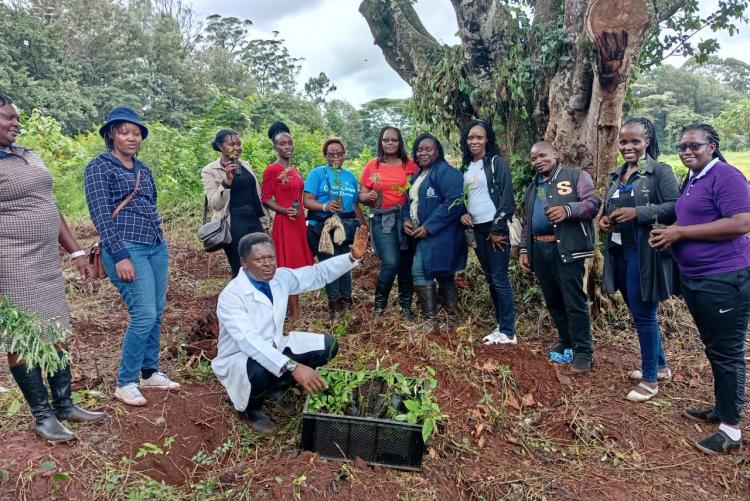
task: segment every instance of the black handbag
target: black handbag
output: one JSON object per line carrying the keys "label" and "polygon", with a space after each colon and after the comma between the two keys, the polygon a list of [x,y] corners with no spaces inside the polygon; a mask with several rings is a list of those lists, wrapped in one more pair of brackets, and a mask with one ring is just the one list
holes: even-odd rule
{"label": "black handbag", "polygon": [[230,230],[229,216],[225,215],[220,219],[215,221],[207,222],[208,206],[207,197],[204,200],[203,225],[197,230],[197,235],[202,244],[206,252],[214,252],[222,249],[233,241]]}

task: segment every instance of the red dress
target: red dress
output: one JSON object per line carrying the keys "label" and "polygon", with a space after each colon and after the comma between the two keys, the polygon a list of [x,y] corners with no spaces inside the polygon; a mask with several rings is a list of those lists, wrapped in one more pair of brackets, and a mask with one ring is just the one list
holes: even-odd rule
{"label": "red dress", "polygon": [[298,268],[313,264],[313,256],[308,244],[306,234],[306,223],[302,198],[304,183],[297,169],[293,166],[286,173],[283,166],[277,163],[272,163],[264,170],[261,199],[264,203],[274,198],[277,204],[286,208],[292,207],[292,201],[296,200],[298,204],[298,215],[292,218],[282,213],[275,213],[273,224],[272,235],[276,252],[278,267]]}

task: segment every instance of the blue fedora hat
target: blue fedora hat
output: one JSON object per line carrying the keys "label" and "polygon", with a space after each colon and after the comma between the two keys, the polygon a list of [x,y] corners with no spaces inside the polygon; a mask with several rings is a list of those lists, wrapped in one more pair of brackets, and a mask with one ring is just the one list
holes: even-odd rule
{"label": "blue fedora hat", "polygon": [[114,122],[121,122],[123,121],[132,123],[138,125],[141,130],[141,135],[144,140],[148,134],[148,129],[135,111],[131,108],[123,106],[119,106],[111,110],[107,117],[105,122],[99,130],[100,135],[104,137],[107,127]]}

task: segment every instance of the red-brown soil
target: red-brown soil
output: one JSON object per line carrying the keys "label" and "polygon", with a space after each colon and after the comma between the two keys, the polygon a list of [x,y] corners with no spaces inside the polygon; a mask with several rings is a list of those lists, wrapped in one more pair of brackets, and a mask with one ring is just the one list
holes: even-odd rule
{"label": "red-brown soil", "polygon": [[[401,371],[410,375],[429,365],[435,369],[441,410],[448,416],[427,446],[421,472],[406,472],[354,462],[326,461],[309,452],[298,452],[299,412],[289,418],[268,407],[279,428],[272,438],[249,433],[211,373],[208,361],[215,353],[215,300],[229,273],[222,254],[205,255],[188,238],[171,238],[171,275],[167,309],[164,316],[162,362],[165,370],[184,384],[179,392],[146,391],[147,407],[128,408],[112,399],[120,342],[128,318],[117,292],[109,283],[78,285],[68,269],[75,337],[69,343],[74,361],[75,388],[88,405],[105,410],[109,419],[97,425],[73,427],[80,438],[74,444],[50,446],[32,435],[27,407],[10,416],[0,407],[0,499],[268,499],[612,499],[750,499],[750,452],[724,457],[706,457],[689,444],[713,430],[683,420],[682,409],[711,402],[712,376],[691,323],[670,302],[665,323],[666,347],[675,377],[650,404],[632,404],[623,398],[633,385],[625,374],[638,366],[637,345],[624,309],[596,319],[595,364],[590,374],[577,376],[547,360],[545,347],[554,344],[550,322],[536,295],[518,303],[520,345],[486,347],[479,341],[491,323],[483,282],[471,269],[465,273],[466,290],[461,291],[463,308],[483,306],[479,318],[466,312],[453,321],[450,332],[426,336],[403,326],[393,305],[386,316],[375,319],[370,316],[377,263],[372,257],[355,271],[355,319],[339,332],[341,348],[334,366],[350,368],[398,363]],[[325,295],[319,292],[303,296],[301,320],[292,327],[317,331],[327,329]],[[514,286],[519,297],[534,285],[525,278]],[[16,388],[5,371],[1,371],[0,385]],[[17,394],[0,394],[0,403],[8,407]],[[82,227],[85,243],[95,238],[88,227]]]}

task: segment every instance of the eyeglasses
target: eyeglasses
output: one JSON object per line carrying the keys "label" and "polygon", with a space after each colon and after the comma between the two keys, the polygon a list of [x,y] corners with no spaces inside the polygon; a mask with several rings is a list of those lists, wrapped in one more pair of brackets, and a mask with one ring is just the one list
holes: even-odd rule
{"label": "eyeglasses", "polygon": [[692,142],[690,143],[679,143],[676,147],[679,152],[685,152],[689,148],[692,152],[696,152],[701,149],[702,146],[707,145],[712,143],[704,142]]}
{"label": "eyeglasses", "polygon": [[344,157],[344,154],[346,154],[342,151],[337,151],[339,152],[334,151],[330,151],[326,153],[326,156],[333,158],[337,158]]}
{"label": "eyeglasses", "polygon": [[382,140],[383,143],[394,142],[394,143],[398,143],[400,139],[396,138],[388,138],[384,137]]}

